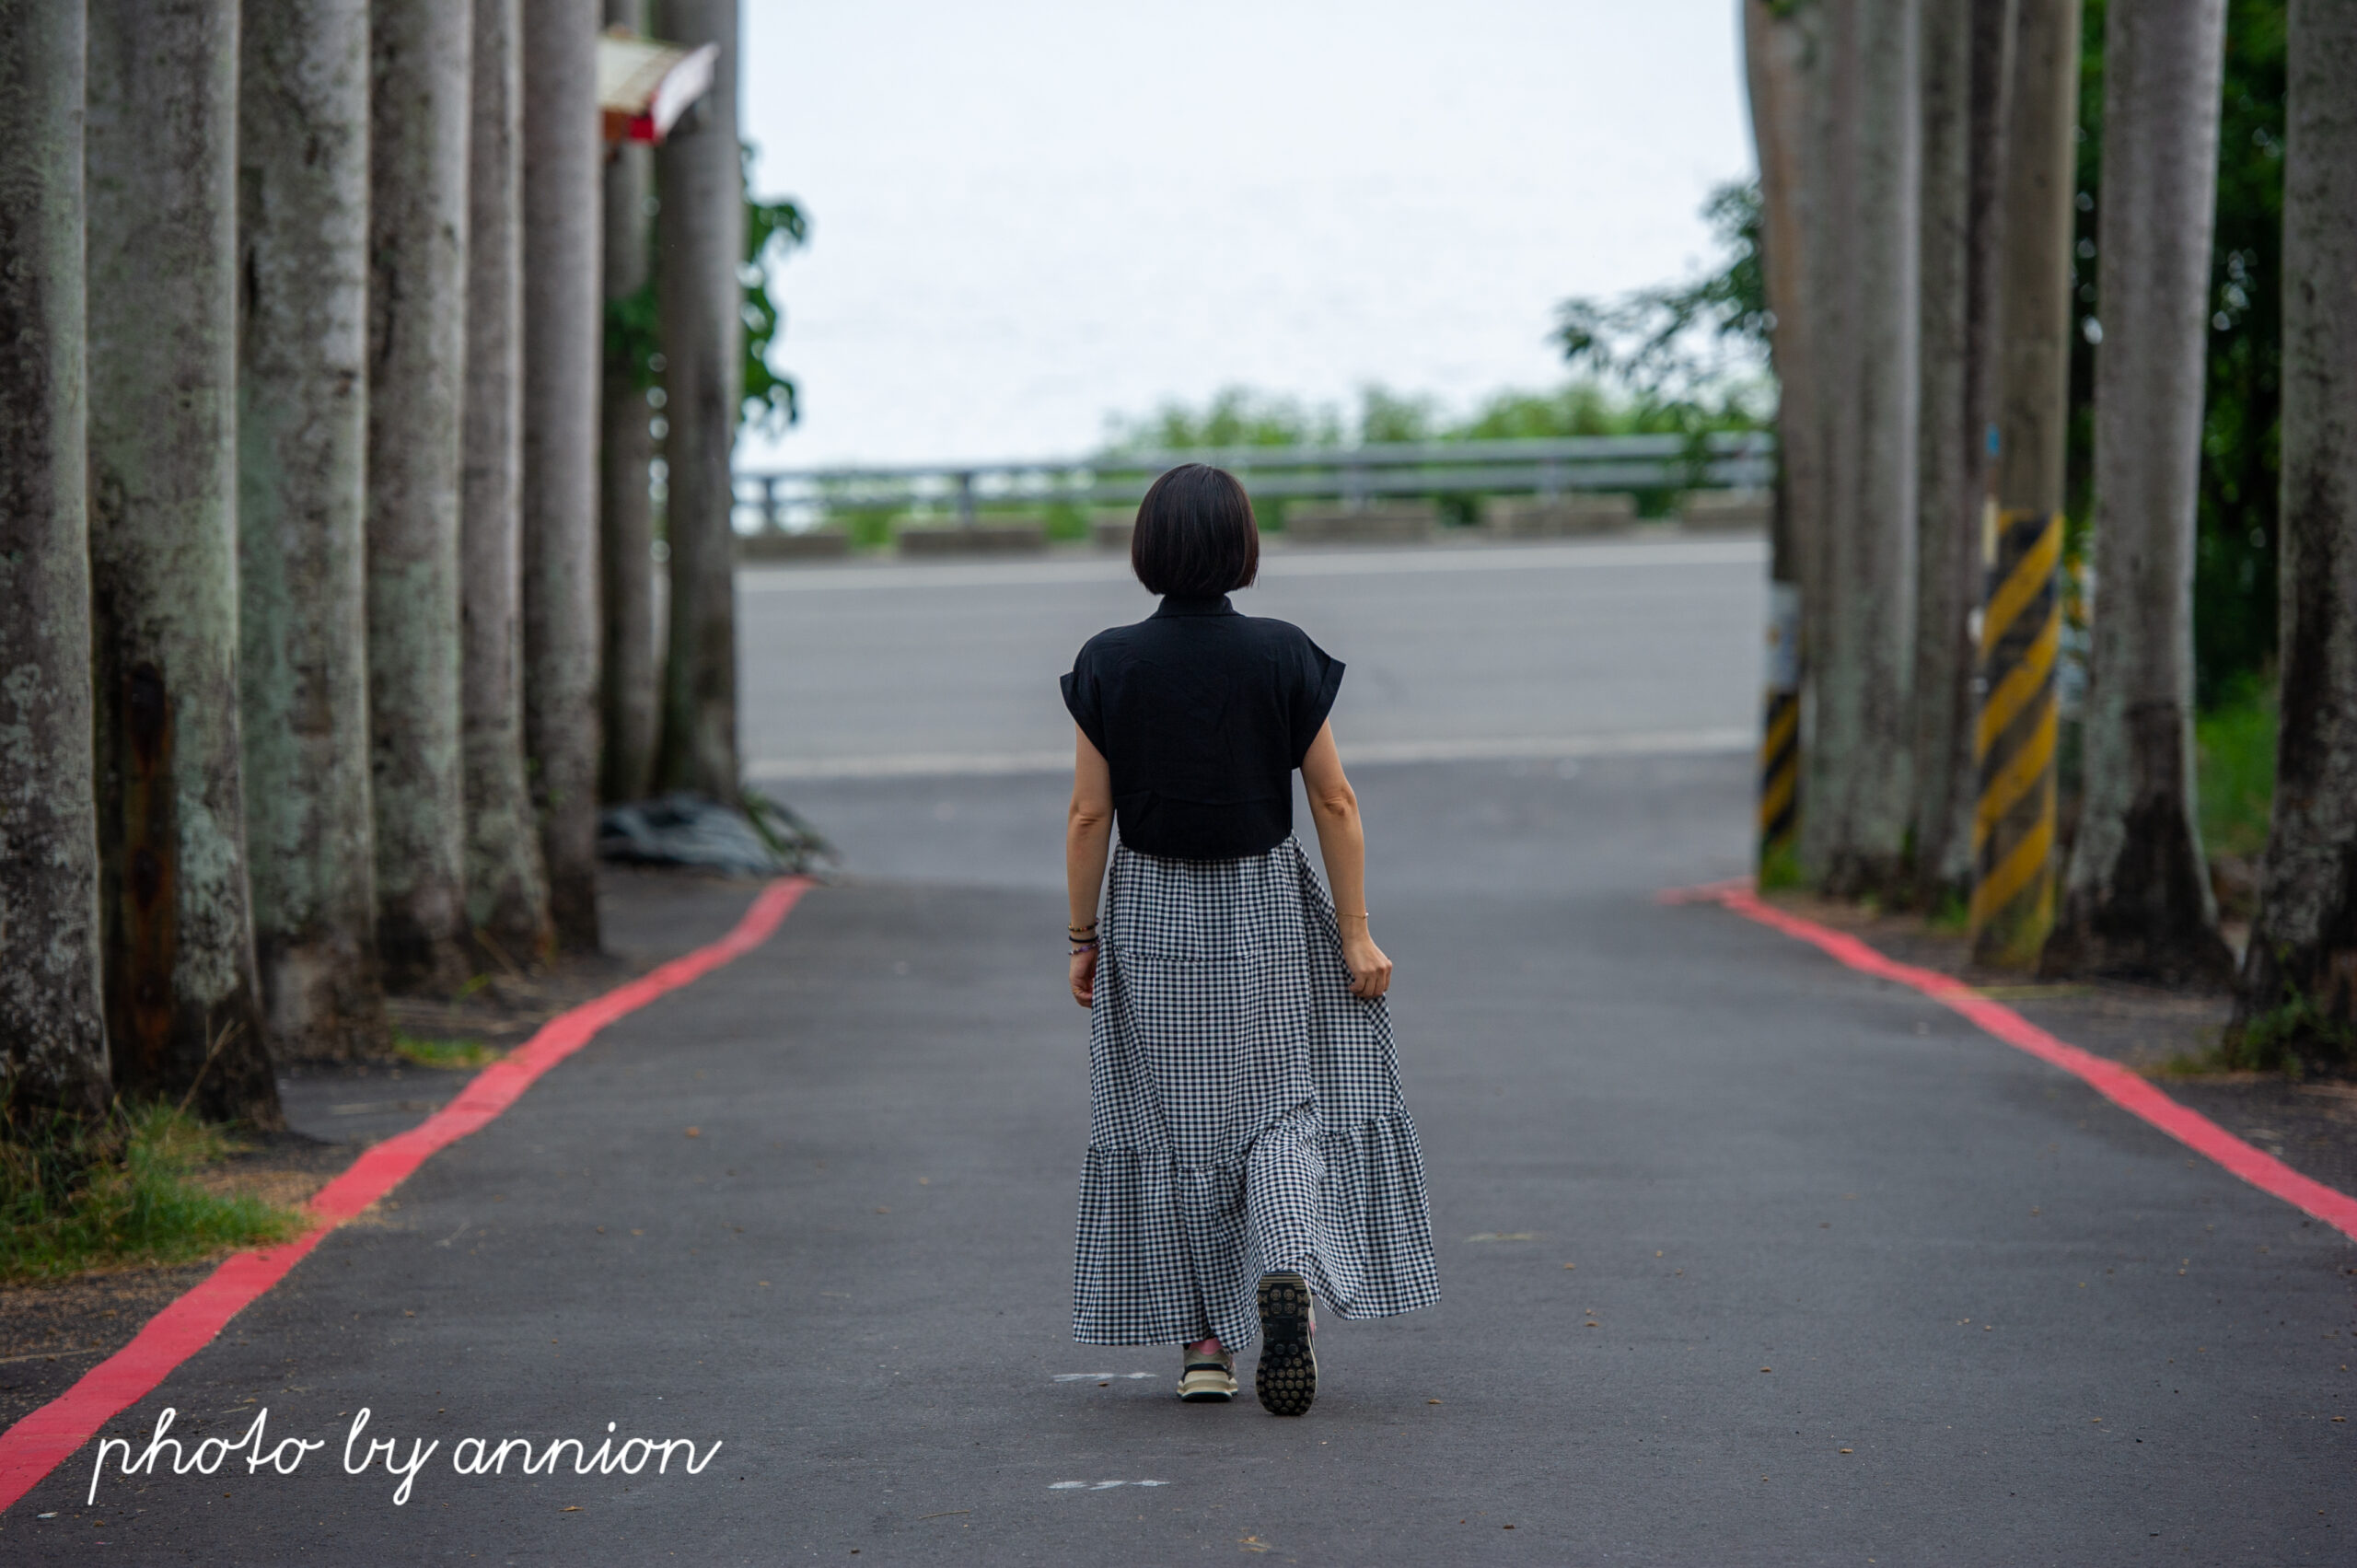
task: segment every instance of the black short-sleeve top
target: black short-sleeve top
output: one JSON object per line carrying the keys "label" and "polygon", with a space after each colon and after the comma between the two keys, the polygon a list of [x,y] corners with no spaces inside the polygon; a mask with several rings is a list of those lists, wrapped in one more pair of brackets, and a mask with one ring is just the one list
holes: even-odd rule
{"label": "black short-sleeve top", "polygon": [[1258,854],[1282,843],[1293,830],[1291,775],[1325,724],[1345,668],[1289,622],[1242,615],[1224,598],[1214,600],[1166,599],[1152,618],[1101,633],[1084,645],[1061,688],[1074,720],[1109,763],[1117,822],[1125,846],[1150,855],[1188,860],[1229,859]]}

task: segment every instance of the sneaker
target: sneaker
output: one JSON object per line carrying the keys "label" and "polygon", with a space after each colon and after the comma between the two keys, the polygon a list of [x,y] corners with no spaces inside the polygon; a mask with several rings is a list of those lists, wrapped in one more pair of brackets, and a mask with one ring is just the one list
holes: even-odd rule
{"label": "sneaker", "polygon": [[1262,1406],[1273,1415],[1296,1416],[1306,1413],[1317,1395],[1317,1368],[1310,1340],[1314,1326],[1311,1293],[1305,1278],[1299,1272],[1281,1272],[1263,1275],[1259,1283],[1258,1302],[1262,1344],[1256,1376],[1256,1392]]}
{"label": "sneaker", "polygon": [[1218,1356],[1206,1356],[1190,1352],[1187,1355],[1177,1392],[1181,1400],[1192,1402],[1226,1402],[1234,1398],[1237,1390],[1233,1353],[1223,1351]]}

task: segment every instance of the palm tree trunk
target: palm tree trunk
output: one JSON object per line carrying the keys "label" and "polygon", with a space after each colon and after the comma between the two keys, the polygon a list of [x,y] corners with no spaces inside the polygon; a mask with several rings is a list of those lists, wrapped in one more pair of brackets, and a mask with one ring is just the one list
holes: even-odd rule
{"label": "palm tree trunk", "polygon": [[1972,648],[1968,618],[1975,596],[1968,575],[1977,541],[1978,508],[1968,506],[1965,472],[1973,441],[1964,403],[1968,342],[1971,151],[1972,0],[1922,0],[1922,157],[1919,316],[1921,345],[1916,519],[1917,614],[1913,656],[1912,887],[1920,904],[1933,908],[1944,898],[1962,763],[1957,756],[1969,712]]}
{"label": "palm tree trunk", "polygon": [[[653,507],[648,486],[656,446],[649,428],[650,410],[633,365],[616,349],[609,333],[601,399],[600,556],[604,625],[601,710],[603,721],[602,798],[611,801],[639,800],[651,789],[659,732],[659,686],[654,611]],[[648,203],[653,194],[653,148],[626,141],[610,151],[605,168],[603,296],[610,308],[640,294],[652,277]],[[644,32],[645,0],[605,0],[606,21]]]}
{"label": "palm tree trunk", "polygon": [[526,726],[553,920],[561,947],[592,952],[598,947],[595,853],[598,756],[598,405],[600,383],[600,124],[596,98],[597,0],[524,0],[524,575]]}
{"label": "palm tree trunk", "polygon": [[243,0],[239,85],[239,676],[249,864],[257,951],[270,1040],[279,1056],[341,1058],[380,1051],[387,1037],[376,948],[366,650],[365,504],[369,66],[366,0]]}
{"label": "palm tree trunk", "polygon": [[1812,645],[1809,671],[1816,721],[1806,768],[1800,854],[1805,874],[1835,897],[1900,891],[1910,812],[1916,412],[1919,393],[1917,296],[1920,120],[1916,6],[1864,0],[1828,0],[1828,90],[1822,97],[1818,140],[1827,195],[1817,226],[1813,309],[1820,328],[1826,487],[1826,607],[1822,652]]}
{"label": "palm tree trunk", "polygon": [[1982,701],[1975,732],[1979,771],[1973,835],[1975,865],[1972,912],[1975,955],[1985,962],[2024,967],[2036,961],[2052,921],[2056,701],[2053,668],[2060,617],[2059,554],[2067,436],[2072,223],[2080,63],[2081,0],[2019,0],[2003,190],[1993,454],[1990,486],[1996,524],[1983,533],[1983,564],[1990,581],[1980,633]]}
{"label": "palm tree trunk", "polygon": [[696,107],[694,126],[677,130],[658,152],[657,285],[665,356],[670,599],[659,782],[733,802],[738,795],[734,605],[733,455],[741,375],[740,266],[744,260],[743,189],[737,112],[738,9],[735,0],[663,0],[657,30],[682,44],[718,43],[721,51],[711,92]]}
{"label": "palm tree trunk", "polygon": [[462,732],[466,811],[467,919],[478,940],[509,961],[544,956],[553,946],[546,881],[525,765],[521,668],[522,285],[520,217],[522,95],[520,0],[473,0],[471,121],[469,144],[467,290],[461,531]]}
{"label": "palm tree trunk", "polygon": [[459,567],[461,439],[466,354],[468,156],[470,34],[468,0],[381,0],[372,9],[368,597],[370,700],[377,868],[378,936],[389,985],[434,993],[456,988],[471,970],[466,935],[466,796],[462,753]]}
{"label": "palm tree trunk", "polygon": [[2310,1060],[2346,1062],[2357,1037],[2357,11],[2338,0],[2291,0],[2288,47],[2289,105],[2284,199],[2284,297],[2282,436],[2281,720],[2273,817],[2258,912],[2241,975],[2235,1028],[2244,1032],[2266,1021],[2278,1040]]}
{"label": "palm tree trunk", "polygon": [[1821,553],[1824,501],[1817,367],[1810,331],[1807,243],[1812,167],[1806,154],[1812,91],[1822,89],[1811,74],[1818,11],[1781,11],[1766,0],[1746,0],[1744,14],[1747,78],[1761,185],[1762,213],[1761,264],[1773,323],[1771,352],[1778,388],[1779,469],[1771,566],[1771,610],[1769,689],[1764,699],[1759,812],[1761,872],[1780,875],[1795,842],[1800,809],[1799,759],[1805,752],[1799,685],[1813,616],[1821,616],[1824,602],[1817,565]]}
{"label": "palm tree trunk", "polygon": [[2049,974],[2104,973],[2177,983],[2228,981],[2234,961],[2221,935],[2194,811],[2192,582],[2224,32],[2225,0],[2142,0],[2107,8],[2097,299],[2106,333],[2096,354],[2095,410],[2096,570],[2089,690],[2083,721],[2084,791],[2059,918],[2041,965]]}
{"label": "palm tree trunk", "polygon": [[2017,0],[1971,0],[1964,342],[1961,394],[1964,431],[1956,508],[1961,526],[1945,534],[1945,561],[1963,616],[1956,631],[1961,659],[1948,673],[1958,685],[1949,702],[1949,722],[1955,726],[1945,763],[1923,764],[1948,769],[1945,811],[1935,805],[1919,818],[1919,901],[1928,910],[1969,895],[1974,874],[1973,829],[1977,803],[1978,611],[1983,583],[1982,540],[1993,518],[1991,494],[2000,354],[2000,281],[2004,263],[2004,196],[2017,23]]}
{"label": "palm tree trunk", "polygon": [[2003,69],[2013,20],[2011,0],[1926,0],[1923,14],[1923,152],[1921,305],[1922,360],[1917,488],[1917,616],[1914,654],[1912,871],[1915,900],[1924,910],[1958,902],[1968,893],[1974,779],[1973,727],[1976,645],[1971,625],[1980,589],[1980,548],[1985,490],[1995,160],[2002,153]]}
{"label": "palm tree trunk", "polygon": [[129,1095],[192,1099],[210,1117],[273,1127],[283,1122],[261,1015],[248,897],[237,696],[236,193],[237,9],[228,0],[99,0],[90,8],[87,126],[90,536],[99,817],[106,1003],[116,1083]]}
{"label": "palm tree trunk", "polygon": [[99,947],[99,874],[93,777],[84,360],[84,9],[77,0],[0,0],[0,591],[10,610],[0,618],[0,1109],[17,1119],[52,1110],[88,1116],[104,1110],[110,1091]]}

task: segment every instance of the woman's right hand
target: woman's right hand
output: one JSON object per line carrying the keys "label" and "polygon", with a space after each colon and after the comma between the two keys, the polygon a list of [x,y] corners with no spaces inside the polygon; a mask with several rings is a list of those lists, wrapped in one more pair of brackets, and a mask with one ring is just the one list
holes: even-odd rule
{"label": "woman's right hand", "polygon": [[1370,1000],[1382,996],[1387,989],[1393,971],[1392,960],[1375,944],[1364,923],[1345,923],[1342,937],[1342,956],[1351,979],[1350,991],[1356,997]]}

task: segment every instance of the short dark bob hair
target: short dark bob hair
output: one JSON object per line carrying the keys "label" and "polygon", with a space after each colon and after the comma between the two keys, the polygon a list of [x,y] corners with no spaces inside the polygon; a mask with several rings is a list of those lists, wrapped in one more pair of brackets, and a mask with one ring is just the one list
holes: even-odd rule
{"label": "short dark bob hair", "polygon": [[1141,503],[1132,538],[1131,563],[1137,578],[1150,592],[1182,599],[1210,599],[1251,586],[1257,578],[1260,533],[1248,496],[1241,483],[1227,471],[1202,463],[1187,463],[1164,472],[1153,484]]}

